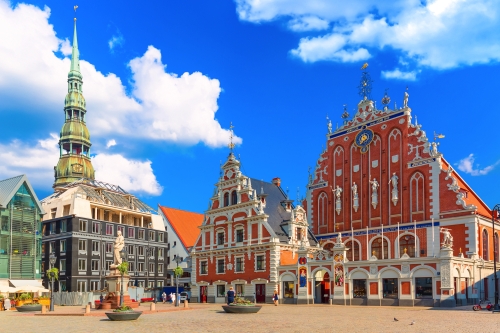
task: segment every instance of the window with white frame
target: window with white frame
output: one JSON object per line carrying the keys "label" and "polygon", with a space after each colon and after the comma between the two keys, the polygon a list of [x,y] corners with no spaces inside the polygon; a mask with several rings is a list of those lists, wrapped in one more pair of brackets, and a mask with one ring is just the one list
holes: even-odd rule
{"label": "window with white frame", "polygon": [[96,222],[92,222],[92,233],[96,234],[100,233],[100,223]]}
{"label": "window with white frame", "polygon": [[163,286],[163,281],[162,280],[158,280],[157,283],[157,287],[162,288]]}
{"label": "window with white frame", "polygon": [[144,246],[138,246],[138,255],[140,256],[144,256]]}
{"label": "window with white frame", "polygon": [[110,267],[113,263],[113,261],[111,261],[107,260],[106,263],[106,270],[109,271],[110,269]]}
{"label": "window with white frame", "polygon": [[158,256],[159,258],[163,258],[164,256],[164,248],[158,248]]}
{"label": "window with white frame", "polygon": [[164,264],[158,264],[158,272],[159,274],[163,274],[163,272]]}
{"label": "window with white frame", "polygon": [[87,290],[87,281],[85,280],[77,280],[77,291],[80,292],[86,292]]}
{"label": "window with white frame", "polygon": [[235,269],[234,267],[235,272],[244,272],[244,257],[242,256],[240,257],[235,257]]}
{"label": "window with white frame", "polygon": [[82,232],[86,232],[87,230],[87,221],[85,220],[80,220],[79,223],[79,231]]}
{"label": "window with white frame", "polygon": [[266,263],[265,262],[265,256],[264,254],[260,254],[255,256],[255,269],[256,271],[260,271],[265,270]]}
{"label": "window with white frame", "polygon": [[91,270],[94,271],[99,271],[99,260],[97,259],[93,259],[91,262]]}
{"label": "window with white frame", "polygon": [[106,224],[106,235],[113,235],[113,225],[109,224]]}
{"label": "window with white frame", "polygon": [[243,228],[239,228],[235,230],[236,236],[235,238],[237,243],[242,243],[244,239],[244,232]]}
{"label": "window with white frame", "polygon": [[120,231],[123,237],[127,236],[125,234],[125,227],[123,226],[118,226],[117,229],[117,231]]}
{"label": "window with white frame", "polygon": [[154,279],[153,281],[149,280],[151,281],[148,281],[148,288],[154,288],[155,284],[155,283]]}
{"label": "window with white frame", "polygon": [[148,253],[148,255],[150,258],[154,258],[155,252],[156,252],[156,248],[155,247],[151,247]]}
{"label": "window with white frame", "polygon": [[100,250],[100,242],[98,241],[92,241],[92,251],[95,252],[99,252]]}
{"label": "window with white frame", "polygon": [[129,266],[128,271],[130,272],[134,272],[135,270],[134,261],[130,261],[129,264]]}
{"label": "window with white frame", "polygon": [[97,280],[91,280],[90,283],[90,291],[93,291],[100,290],[99,283],[99,281]]}
{"label": "window with white frame", "polygon": [[154,241],[155,239],[154,235],[155,235],[154,231],[149,231],[149,239],[150,241]]}
{"label": "window with white frame", "polygon": [[67,232],[67,222],[68,221],[64,220],[60,222],[61,224],[60,223],[61,227],[60,230],[61,234],[63,232]]}
{"label": "window with white frame", "polygon": [[66,252],[66,240],[60,240],[60,252]]}
{"label": "window with white frame", "polygon": [[140,239],[144,239],[145,231],[144,229],[139,229],[138,232],[138,238]]}
{"label": "window with white frame", "polygon": [[81,271],[86,271],[87,267],[86,269],[86,259],[78,259],[78,270]]}
{"label": "window with white frame", "polygon": [[66,259],[61,259],[59,263],[59,268],[61,272],[67,271],[66,270]]}
{"label": "window with white frame", "polygon": [[154,273],[155,269],[155,264],[153,263],[149,263],[149,273]]}
{"label": "window with white frame", "polygon": [[87,250],[87,246],[86,248],[87,241],[85,240],[80,240],[78,241],[79,247],[79,251],[85,251]]}
{"label": "window with white frame", "polygon": [[200,275],[207,275],[208,273],[208,261],[204,260],[205,261],[200,261]]}
{"label": "window with white frame", "polygon": [[128,230],[128,238],[135,238],[135,228],[133,228],[129,227]]}
{"label": "window with white frame", "polygon": [[134,255],[135,252],[134,251],[135,246],[133,245],[129,245],[128,248],[128,254],[130,255]]}
{"label": "window with white frame", "polygon": [[138,287],[140,287],[144,288],[145,284],[144,280],[139,280],[138,283]]}
{"label": "window with white frame", "polygon": [[52,222],[51,224],[50,222],[49,229],[49,233],[51,234],[55,234],[56,232],[56,222]]}
{"label": "window with white frame", "polygon": [[164,242],[164,233],[160,232],[158,234],[158,242]]}
{"label": "window with white frame", "polygon": [[140,262],[138,264],[138,271],[140,272],[144,272],[144,263]]}
{"label": "window with white frame", "polygon": [[217,297],[225,297],[225,285],[217,285]]}
{"label": "window with white frame", "polygon": [[59,291],[66,291],[67,289],[66,285],[66,281],[59,281]]}
{"label": "window with white frame", "polygon": [[49,243],[49,253],[55,253],[55,241],[53,241]]}
{"label": "window with white frame", "polygon": [[225,259],[217,259],[217,274],[221,274],[225,272]]}
{"label": "window with white frame", "polygon": [[217,234],[217,245],[224,245],[225,238],[224,233],[224,231],[218,231]]}

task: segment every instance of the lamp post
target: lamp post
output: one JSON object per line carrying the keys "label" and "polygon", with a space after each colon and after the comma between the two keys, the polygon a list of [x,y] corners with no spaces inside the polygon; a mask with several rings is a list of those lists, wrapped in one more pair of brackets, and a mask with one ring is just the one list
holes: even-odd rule
{"label": "lamp post", "polygon": [[[121,275],[120,292],[120,307],[124,306],[123,305],[124,297],[123,285],[124,281],[123,275],[124,277],[124,272],[120,271]],[[126,253],[124,249],[123,249],[119,252],[122,260],[122,263],[126,261]]]}
{"label": "lamp post", "polygon": [[[49,311],[54,311],[54,302],[53,298],[54,280],[55,274],[52,270],[49,274],[50,276],[51,287],[50,302],[50,306]],[[51,253],[49,257],[49,260],[51,268],[51,270],[56,262],[56,258],[57,259],[54,253]]]}
{"label": "lamp post", "polygon": [[[495,296],[495,302],[493,310],[493,312],[500,312],[500,307],[498,303],[499,298],[498,287],[498,281],[496,264],[497,260],[496,255],[496,251],[499,249],[494,249],[494,264],[494,278],[495,284],[494,288],[495,292],[494,298]],[[492,210],[492,214],[493,236],[493,247],[497,246],[497,244],[495,244],[495,218],[498,218],[500,210],[500,204],[496,204]]]}
{"label": "lamp post", "polygon": [[177,257],[173,260],[177,263],[176,270],[174,271],[176,287],[176,291],[175,306],[178,307],[179,305],[180,299],[179,301],[178,283],[177,267],[179,267],[179,263],[183,261],[181,259],[179,256],[175,256]]}

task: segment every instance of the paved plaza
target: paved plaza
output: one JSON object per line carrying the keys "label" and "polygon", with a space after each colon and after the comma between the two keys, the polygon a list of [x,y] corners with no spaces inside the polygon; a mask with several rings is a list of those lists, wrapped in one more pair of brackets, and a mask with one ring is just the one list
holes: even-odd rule
{"label": "paved plaza", "polygon": [[[93,316],[39,316],[23,314],[15,312],[0,312],[0,320],[2,324],[1,332],[42,332],[46,331],[65,332],[189,332],[301,332],[451,332],[500,332],[500,315],[485,311],[477,312],[471,311],[471,306],[453,309],[440,309],[393,307],[353,307],[321,305],[281,305],[277,307],[266,304],[258,314],[225,314],[219,305],[193,304],[190,310],[175,311],[172,305],[157,304],[157,310],[163,311],[170,310],[174,311],[144,314],[136,322],[112,322],[97,311],[92,311]],[[83,313],[82,307],[56,307],[56,313]],[[141,306],[140,310],[149,310],[148,304]],[[394,317],[400,320],[395,323]],[[415,320],[414,326],[409,324]]]}

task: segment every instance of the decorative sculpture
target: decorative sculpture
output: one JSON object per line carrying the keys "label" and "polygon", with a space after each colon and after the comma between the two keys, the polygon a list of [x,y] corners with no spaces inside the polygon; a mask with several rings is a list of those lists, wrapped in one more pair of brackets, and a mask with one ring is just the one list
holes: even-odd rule
{"label": "decorative sculpture", "polygon": [[357,189],[357,186],[355,182],[353,182],[353,184],[351,188],[353,197],[353,207],[355,211],[356,213],[359,207],[359,201]]}
{"label": "decorative sculpture", "polygon": [[409,95],[407,91],[405,91],[404,95],[403,108],[407,108],[408,106],[408,101]]}
{"label": "decorative sculpture", "polygon": [[336,211],[338,215],[340,214],[341,210],[341,197],[342,189],[337,185],[335,190],[333,190],[335,194],[336,198]]}
{"label": "decorative sculpture", "polygon": [[120,265],[122,262],[122,260],[120,256],[120,251],[123,249],[124,245],[124,238],[122,235],[121,230],[118,230],[117,232],[117,236],[114,242],[114,265]]}
{"label": "decorative sculpture", "polygon": [[395,172],[394,172],[391,178],[390,179],[389,184],[393,183],[392,184],[392,188],[393,186],[391,193],[392,195],[392,199],[391,199],[395,207],[398,201],[398,177]]}
{"label": "decorative sculpture", "polygon": [[444,236],[442,244],[441,244],[443,248],[452,248],[453,244],[453,238],[450,232],[450,229],[445,228],[441,228],[440,231]]}
{"label": "decorative sculpture", "polygon": [[378,203],[378,190],[379,184],[374,177],[372,182],[371,180],[370,183],[372,188],[372,192],[371,199],[372,197],[372,202],[371,202],[374,209],[377,207]]}

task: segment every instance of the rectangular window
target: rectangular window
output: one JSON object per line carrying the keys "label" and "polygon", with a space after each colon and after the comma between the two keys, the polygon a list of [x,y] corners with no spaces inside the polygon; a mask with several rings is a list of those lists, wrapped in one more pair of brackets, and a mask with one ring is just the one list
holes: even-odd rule
{"label": "rectangular window", "polygon": [[138,271],[140,272],[144,272],[144,263],[140,262],[138,264]]}
{"label": "rectangular window", "polygon": [[398,279],[394,278],[390,278],[392,279],[382,279],[383,291],[383,298],[388,298],[397,299],[398,297],[398,288],[399,282],[398,284]]}
{"label": "rectangular window", "polygon": [[80,220],[79,223],[79,231],[82,232],[87,232],[87,221],[85,220]]}
{"label": "rectangular window", "polygon": [[99,246],[100,248],[100,242],[98,241],[92,241],[92,251],[94,252],[98,252],[100,251]]}
{"label": "rectangular window", "polygon": [[154,288],[155,283],[153,282],[155,281],[148,281],[148,287],[150,288]]}
{"label": "rectangular window", "polygon": [[243,257],[237,257],[236,259],[235,272],[243,272]]}
{"label": "rectangular window", "polygon": [[294,282],[290,281],[284,281],[283,284],[283,297],[285,298],[289,298],[293,299],[294,297]]}
{"label": "rectangular window", "polygon": [[60,267],[60,271],[66,271],[66,259],[61,259],[59,263]]}
{"label": "rectangular window", "polygon": [[130,272],[134,272],[135,270],[134,262],[132,260],[131,262],[130,260],[129,265],[128,271]]}
{"label": "rectangular window", "polygon": [[125,227],[122,226],[118,226],[117,229],[117,231],[121,231],[122,236],[125,237]]}
{"label": "rectangular window", "polygon": [[55,253],[55,241],[53,241],[49,243],[49,253]]}
{"label": "rectangular window", "polygon": [[135,228],[129,227],[128,230],[128,238],[135,238]]}
{"label": "rectangular window", "polygon": [[60,252],[66,252],[67,248],[66,247],[66,240],[60,240]]}
{"label": "rectangular window", "polygon": [[164,248],[159,248],[158,251],[158,256],[159,258],[163,258],[164,256]]}
{"label": "rectangular window", "polygon": [[93,259],[91,263],[91,270],[94,271],[99,271],[99,260],[97,259],[98,260]]}
{"label": "rectangular window", "polygon": [[354,279],[353,282],[353,297],[356,298],[366,298],[367,296],[366,284],[366,280],[362,279]]}
{"label": "rectangular window", "polygon": [[244,285],[242,284],[236,284],[235,287],[235,292],[236,296],[241,297],[245,296],[244,295]]}
{"label": "rectangular window", "polygon": [[93,291],[100,290],[99,285],[99,281],[90,281],[90,291]]}
{"label": "rectangular window", "polygon": [[225,270],[223,269],[225,268],[224,259],[218,259],[217,262],[217,273],[224,273]]}
{"label": "rectangular window", "polygon": [[144,239],[144,234],[145,230],[143,229],[139,229],[138,232],[138,238],[140,239]]}
{"label": "rectangular window", "polygon": [[106,261],[106,270],[109,271],[110,269],[110,265],[114,264],[113,263],[113,261]]}
{"label": "rectangular window", "polygon": [[46,245],[46,243],[42,243],[41,252],[42,255],[45,255]]}
{"label": "rectangular window", "polygon": [[155,247],[151,247],[149,250],[148,256],[152,259],[154,259],[154,256],[156,248]]}
{"label": "rectangular window", "polygon": [[158,273],[161,274],[163,273],[163,269],[164,265],[162,264],[158,264]]}
{"label": "rectangular window", "polygon": [[67,289],[66,285],[66,281],[59,281],[59,291],[66,291]]}
{"label": "rectangular window", "polygon": [[78,270],[81,271],[86,271],[86,259],[78,259]]}
{"label": "rectangular window", "polygon": [[265,261],[264,263],[265,258],[264,255],[260,255],[256,256],[256,270],[265,270]]}
{"label": "rectangular window", "polygon": [[52,208],[51,211],[51,219],[54,219],[56,216],[57,208]]}
{"label": "rectangular window", "polygon": [[217,235],[217,245],[223,245],[224,243],[224,232],[218,232]]}
{"label": "rectangular window", "polygon": [[106,253],[112,253],[113,251],[113,244],[111,243],[106,243]]}
{"label": "rectangular window", "polygon": [[87,242],[86,240],[80,240],[78,241],[79,247],[79,251],[85,251],[87,250],[86,246]]}
{"label": "rectangular window", "polygon": [[149,231],[149,239],[150,241],[154,241],[155,239],[154,235],[155,235],[154,231]]}
{"label": "rectangular window", "polygon": [[200,264],[200,274],[208,274],[208,262],[206,261],[201,261]]}
{"label": "rectangular window", "polygon": [[78,280],[77,283],[77,291],[80,292],[85,292],[87,291],[86,286],[87,282],[86,281]]}
{"label": "rectangular window", "polygon": [[130,255],[134,255],[134,250],[135,246],[133,245],[129,245],[128,248],[128,254]]}
{"label": "rectangular window", "polygon": [[61,221],[60,220],[61,226],[61,233],[66,232],[67,232],[67,221],[65,220]]}
{"label": "rectangular window", "polygon": [[56,232],[56,222],[51,222],[49,226],[49,234],[55,234]]}
{"label": "rectangular window", "polygon": [[138,287],[142,287],[142,289],[145,285],[145,282],[143,281],[138,281]]}
{"label": "rectangular window", "polygon": [[113,225],[109,224],[106,224],[106,235],[113,235]]}
{"label": "rectangular window", "polygon": [[427,277],[422,278],[415,278],[415,284],[416,288],[415,297],[419,299],[424,298],[433,298],[432,279],[431,277]]}
{"label": "rectangular window", "polygon": [[217,296],[220,297],[225,297],[225,285],[217,285]]}
{"label": "rectangular window", "polygon": [[163,281],[159,280],[158,282],[157,280],[157,287],[162,288],[163,286]]}
{"label": "rectangular window", "polygon": [[239,229],[237,230],[236,231],[236,242],[243,242],[243,229]]}
{"label": "rectangular window", "polygon": [[159,231],[158,236],[158,242],[164,242],[164,233],[160,233]]}
{"label": "rectangular window", "polygon": [[144,256],[144,246],[138,246],[138,255],[140,256]]}
{"label": "rectangular window", "polygon": [[64,205],[63,208],[63,216],[67,216],[70,215],[70,205]]}
{"label": "rectangular window", "polygon": [[296,237],[297,241],[300,241],[302,238],[302,229],[300,228],[296,228]]}
{"label": "rectangular window", "polygon": [[100,233],[100,223],[96,222],[93,222],[92,225],[92,233],[96,234]]}
{"label": "rectangular window", "polygon": [[149,263],[149,273],[154,273],[155,269],[155,264],[153,263]]}

